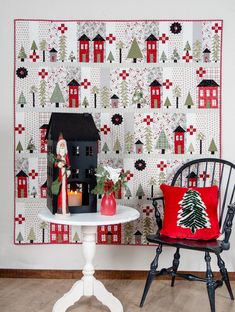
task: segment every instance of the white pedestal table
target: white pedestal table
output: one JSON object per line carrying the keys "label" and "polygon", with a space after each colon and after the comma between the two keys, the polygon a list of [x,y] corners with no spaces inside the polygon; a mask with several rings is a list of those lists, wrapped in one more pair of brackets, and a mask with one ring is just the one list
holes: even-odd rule
{"label": "white pedestal table", "polygon": [[81,226],[82,238],[82,250],[85,260],[85,265],[82,272],[83,276],[81,280],[75,282],[70,291],[66,293],[54,304],[52,312],[64,312],[83,296],[91,296],[93,295],[100,301],[109,308],[111,312],[123,312],[123,307],[121,302],[108,291],[101,282],[94,277],[95,270],[92,261],[95,255],[96,249],[96,240],[97,226],[119,224],[129,222],[139,218],[139,213],[136,209],[125,206],[117,205],[117,213],[113,216],[102,216],[99,212],[93,213],[71,214],[71,216],[55,216],[47,209],[42,210],[39,214],[39,218],[50,223],[69,225]]}

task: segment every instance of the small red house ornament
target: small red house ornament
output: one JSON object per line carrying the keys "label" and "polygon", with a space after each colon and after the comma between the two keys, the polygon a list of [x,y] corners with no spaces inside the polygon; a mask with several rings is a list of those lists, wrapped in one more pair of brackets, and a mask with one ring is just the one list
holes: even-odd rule
{"label": "small red house ornament", "polygon": [[104,45],[105,39],[101,36],[99,34],[93,39],[94,45],[94,63],[103,63],[104,61]]}
{"label": "small red house ornament", "polygon": [[160,108],[161,106],[161,84],[156,80],[154,80],[150,85],[150,92],[151,104],[151,108]]}
{"label": "small red house ornament", "polygon": [[78,39],[79,43],[79,61],[82,62],[89,62],[89,54],[90,46],[89,48],[90,43],[90,39],[84,34]]}
{"label": "small red house ornament", "polygon": [[80,84],[74,79],[68,83],[69,91],[68,89],[69,95],[69,107],[71,108],[75,108],[79,107],[79,88]]}
{"label": "small red house ornament", "polygon": [[147,59],[147,63],[156,63],[157,61],[157,43],[158,39],[152,34],[145,40],[146,42]]}
{"label": "small red house ornament", "polygon": [[17,197],[20,198],[26,198],[28,195],[28,175],[22,170],[16,175],[17,179]]}
{"label": "small red house ornament", "polygon": [[196,173],[195,175],[195,172],[191,171],[193,172],[189,172],[191,173],[185,177],[188,179],[188,187],[196,187],[197,185],[197,181],[198,177]]}
{"label": "small red house ornament", "polygon": [[45,138],[46,136],[47,131],[48,127],[48,124],[43,124],[40,128],[40,152],[43,153],[47,153],[47,139]]}
{"label": "small red house ornament", "polygon": [[185,137],[185,133],[186,131],[180,126],[178,126],[174,131],[174,148],[175,154],[184,154]]}
{"label": "small red house ornament", "polygon": [[218,108],[219,96],[218,87],[220,86],[214,81],[215,80],[205,79],[200,82],[201,83],[197,86],[198,88],[198,108]]}

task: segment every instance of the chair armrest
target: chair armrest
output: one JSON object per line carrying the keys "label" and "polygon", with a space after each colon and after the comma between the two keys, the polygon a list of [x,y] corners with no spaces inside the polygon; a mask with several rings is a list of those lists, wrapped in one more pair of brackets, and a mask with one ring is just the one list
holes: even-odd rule
{"label": "chair armrest", "polygon": [[222,233],[224,233],[224,239],[222,243],[224,248],[229,249],[230,245],[229,240],[231,234],[233,222],[234,217],[235,213],[235,203],[231,204],[229,204],[228,207],[224,222],[223,229]]}
{"label": "chair armrest", "polygon": [[157,233],[162,229],[162,221],[161,214],[158,208],[158,202],[159,200],[162,201],[163,206],[164,208],[164,197],[162,196],[158,196],[160,197],[147,198],[148,200],[152,200],[152,205],[154,206],[155,210],[155,217],[158,228]]}

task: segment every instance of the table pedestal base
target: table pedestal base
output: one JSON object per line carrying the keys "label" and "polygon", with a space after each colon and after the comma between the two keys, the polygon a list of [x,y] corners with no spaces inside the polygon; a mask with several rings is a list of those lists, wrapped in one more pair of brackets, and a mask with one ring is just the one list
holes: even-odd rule
{"label": "table pedestal base", "polygon": [[52,312],[65,312],[67,308],[71,306],[83,296],[94,296],[105,305],[109,308],[111,312],[123,312],[123,308],[121,302],[109,292],[107,290],[102,283],[93,276],[95,271],[93,266],[92,261],[94,257],[96,248],[96,234],[97,226],[82,226],[82,231],[83,239],[82,245],[83,253],[85,260],[85,265],[83,269],[83,275],[82,279],[78,281],[74,284],[69,292],[68,292],[54,304]]}

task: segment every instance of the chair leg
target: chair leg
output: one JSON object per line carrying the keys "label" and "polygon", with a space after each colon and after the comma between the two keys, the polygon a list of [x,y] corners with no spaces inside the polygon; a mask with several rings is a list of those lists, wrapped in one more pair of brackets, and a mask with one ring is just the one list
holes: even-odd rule
{"label": "chair leg", "polygon": [[218,262],[217,262],[220,269],[221,277],[222,275],[222,280],[224,281],[229,293],[231,300],[234,300],[234,297],[232,289],[230,283],[228,274],[227,270],[225,266],[225,262],[223,260],[220,255],[217,255],[217,258]]}
{"label": "chair leg", "polygon": [[[173,272],[176,273],[178,269],[180,261],[179,262],[180,256],[179,249],[178,247],[174,255],[173,263],[172,268],[173,268]],[[175,277],[173,274],[171,282],[171,287],[173,287],[175,282]]]}
{"label": "chair leg", "polygon": [[213,274],[211,268],[211,263],[210,265],[211,259],[209,252],[205,252],[205,259],[207,268],[206,272],[207,284],[207,290],[210,304],[211,310],[211,312],[215,312],[215,283],[213,279]]}
{"label": "chair leg", "polygon": [[140,305],[140,307],[143,307],[147,294],[150,288],[152,282],[154,278],[156,270],[157,270],[158,264],[158,259],[162,251],[162,246],[161,244],[157,247],[156,251],[156,255],[150,266],[150,271],[148,273],[146,281],[145,286],[141,300]]}

